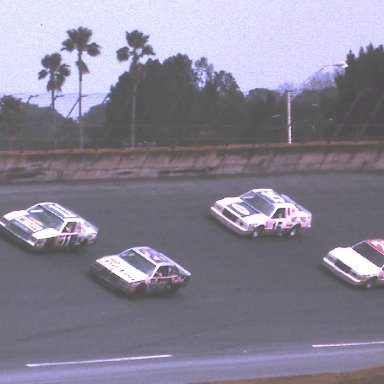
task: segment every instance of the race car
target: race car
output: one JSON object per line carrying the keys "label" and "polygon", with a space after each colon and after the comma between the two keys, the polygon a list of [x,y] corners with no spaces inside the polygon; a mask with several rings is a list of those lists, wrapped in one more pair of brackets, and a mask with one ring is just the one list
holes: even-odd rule
{"label": "race car", "polygon": [[256,238],[262,235],[273,234],[281,236],[288,235],[286,236],[294,237],[299,234],[301,230],[310,228],[312,221],[312,213],[300,205],[287,196],[268,188],[261,189],[253,189],[237,197],[227,197],[217,201],[210,208],[210,213],[223,224],[232,230],[239,234],[249,236]]}
{"label": "race car", "polygon": [[111,288],[129,296],[141,294],[168,293],[176,292],[178,289],[187,285],[191,277],[191,273],[165,255],[147,246],[140,246],[128,249],[116,255],[105,256],[96,260],[90,267],[90,274],[98,280],[104,283]]}
{"label": "race car", "polygon": [[89,244],[95,243],[99,229],[72,211],[55,202],[42,202],[24,210],[10,212],[0,218],[0,230],[7,236],[26,246],[30,249],[37,251],[59,249],[67,249],[72,250],[79,249]]}
{"label": "race car", "polygon": [[384,284],[384,239],[372,239],[362,241],[350,247],[338,247],[332,250],[323,258],[322,263],[327,269],[345,281],[356,286],[361,286],[366,288],[370,288],[375,285],[380,285]]}

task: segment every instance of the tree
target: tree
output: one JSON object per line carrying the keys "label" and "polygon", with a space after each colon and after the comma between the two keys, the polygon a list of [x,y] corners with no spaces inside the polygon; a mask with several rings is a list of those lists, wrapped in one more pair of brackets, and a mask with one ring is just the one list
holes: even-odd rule
{"label": "tree", "polygon": [[44,69],[40,70],[38,74],[38,79],[40,80],[48,77],[47,87],[46,88],[51,94],[51,100],[52,116],[54,128],[54,147],[58,146],[57,145],[57,136],[58,138],[57,126],[55,116],[55,98],[56,100],[55,92],[61,92],[63,84],[65,83],[65,79],[70,75],[69,65],[62,63],[62,56],[58,53],[53,53],[52,55],[47,55],[42,59],[41,63]]}
{"label": "tree", "polygon": [[13,144],[22,131],[22,127],[25,121],[25,115],[23,110],[21,101],[11,96],[3,96],[0,100],[0,134],[8,143],[8,149],[13,149]]}
{"label": "tree", "polygon": [[135,147],[135,140],[136,106],[137,92],[140,81],[143,79],[145,74],[143,65],[140,61],[143,57],[156,55],[151,45],[148,45],[149,35],[145,35],[141,32],[137,30],[130,32],[126,32],[126,40],[128,45],[118,49],[116,53],[118,61],[127,61],[131,59],[130,71],[133,77],[132,107],[131,116],[131,137],[130,141],[131,147]]}
{"label": "tree", "polygon": [[348,68],[346,68],[344,76],[340,75],[335,78],[339,96],[336,111],[335,120],[338,124],[333,137],[357,138],[359,136],[361,138],[384,137],[384,49],[381,44],[377,49],[371,44],[365,49],[361,48],[357,57],[350,51],[347,57]]}
{"label": "tree", "polygon": [[86,53],[92,57],[98,56],[101,52],[101,47],[94,42],[90,44],[90,40],[93,33],[89,28],[79,27],[76,29],[67,30],[68,38],[62,42],[62,50],[67,50],[65,51],[71,52],[75,50],[77,51],[77,57],[76,66],[78,67],[79,79],[78,106],[79,104],[79,118],[80,140],[80,148],[84,148],[84,136],[82,118],[82,83],[83,75],[90,72],[86,64],[83,60],[83,54]]}

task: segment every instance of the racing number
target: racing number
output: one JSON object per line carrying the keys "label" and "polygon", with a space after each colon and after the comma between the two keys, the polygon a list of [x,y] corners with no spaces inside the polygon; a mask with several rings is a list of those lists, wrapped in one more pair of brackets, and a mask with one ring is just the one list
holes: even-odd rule
{"label": "racing number", "polygon": [[60,247],[64,247],[68,246],[69,243],[71,239],[71,235],[67,235],[59,237],[57,241],[57,245]]}

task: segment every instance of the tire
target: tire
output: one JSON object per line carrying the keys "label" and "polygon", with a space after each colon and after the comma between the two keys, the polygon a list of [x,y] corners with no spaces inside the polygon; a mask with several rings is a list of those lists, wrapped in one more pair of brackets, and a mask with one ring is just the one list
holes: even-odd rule
{"label": "tire", "polygon": [[76,244],[78,245],[72,244],[67,248],[69,252],[79,252],[84,250],[88,244],[88,240],[86,239],[80,242],[82,243]]}
{"label": "tire", "polygon": [[256,227],[254,231],[251,233],[251,237],[254,238],[258,238],[262,236],[264,232],[264,228],[263,226],[259,226],[257,227]]}
{"label": "tire", "polygon": [[276,231],[278,237],[282,237],[286,235],[287,235],[287,231],[281,227],[279,226]]}
{"label": "tire", "polygon": [[294,226],[288,231],[287,236],[291,238],[295,237],[299,234],[301,229],[300,225],[296,225]]}
{"label": "tire", "polygon": [[372,278],[368,280],[367,280],[364,285],[364,288],[367,289],[367,290],[372,288],[375,284],[377,279],[376,278]]}
{"label": "tire", "polygon": [[40,241],[39,242],[36,246],[35,245],[32,249],[38,252],[42,252],[47,249],[48,244],[48,240],[46,239],[45,239]]}

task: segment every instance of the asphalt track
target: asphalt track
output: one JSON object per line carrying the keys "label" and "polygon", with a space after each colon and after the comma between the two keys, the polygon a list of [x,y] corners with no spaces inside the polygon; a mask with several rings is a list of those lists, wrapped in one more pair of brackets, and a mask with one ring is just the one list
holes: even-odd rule
{"label": "asphalt track", "polygon": [[[77,211],[100,228],[99,242],[82,253],[31,254],[0,237],[0,273],[1,301],[0,324],[0,383],[189,383],[238,378],[247,378],[348,370],[384,364],[384,288],[377,288],[367,291],[347,286],[319,267],[322,256],[330,249],[369,238],[383,237],[384,174],[329,173],[285,175],[129,181],[111,183],[19,184],[2,185],[0,189],[1,213],[27,207],[39,201],[56,201]],[[208,209],[212,202],[224,196],[236,195],[255,187],[270,187],[289,195],[313,212],[313,228],[296,239],[265,238],[253,240],[234,235],[208,217]],[[154,297],[127,299],[106,290],[87,276],[89,264],[98,257],[120,251],[135,245],[149,245],[169,255],[193,273],[190,285],[170,298]]]}

